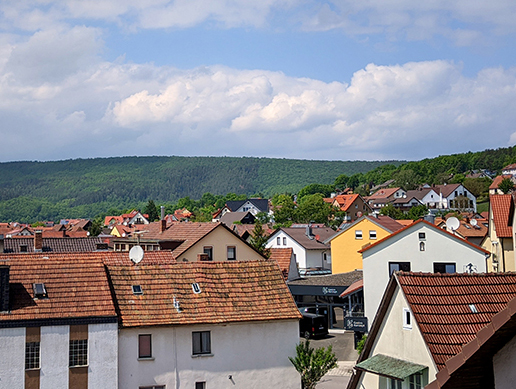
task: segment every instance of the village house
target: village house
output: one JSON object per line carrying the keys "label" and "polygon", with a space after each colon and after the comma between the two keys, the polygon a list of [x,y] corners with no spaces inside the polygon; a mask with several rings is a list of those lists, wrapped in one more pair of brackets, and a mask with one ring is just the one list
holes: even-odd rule
{"label": "village house", "polygon": [[295,355],[295,347],[299,340],[299,320],[301,316],[286,286],[277,264],[266,261],[253,262],[181,263],[167,265],[107,266],[120,315],[119,352],[119,389],[148,388],[194,388],[198,389],[232,387],[253,388],[300,388],[300,376],[287,358]]}
{"label": "village house", "polygon": [[269,215],[272,215],[269,205],[269,199],[250,198],[252,199],[242,200],[227,201],[224,207],[218,211],[213,215],[213,221],[220,221],[221,217],[230,212],[250,212],[254,217],[259,213],[264,213]]}
{"label": "village house", "polygon": [[[450,385],[449,388],[494,388],[493,382],[487,382],[482,377],[489,377],[492,359],[476,360],[477,370],[471,369],[463,370],[471,373],[453,377],[453,373],[470,356],[479,350],[480,342],[486,342],[496,329],[507,322],[508,311],[498,316],[516,296],[516,275],[511,273],[476,273],[472,274],[464,273],[444,274],[395,272],[391,278],[386,289],[362,352],[354,368],[355,372],[348,384],[347,389],[412,388],[422,388],[437,378],[440,383],[451,377],[451,383],[457,383],[460,376],[463,386]],[[496,353],[495,349],[483,349],[485,357]],[[507,363],[500,363],[495,360],[495,366],[508,367]],[[515,306],[513,302],[510,307],[510,314],[514,314]],[[506,354],[514,358],[514,352],[507,350]],[[506,371],[509,377],[514,377],[514,373]],[[428,388],[436,389],[436,383]],[[497,320],[491,324],[497,314]],[[508,382],[506,377],[503,382]]]}
{"label": "village house", "polygon": [[383,292],[393,272],[398,271],[408,271],[438,273],[486,272],[487,258],[489,252],[424,220],[419,220],[370,245],[359,251],[363,258],[364,286],[365,312],[370,321],[374,317],[380,303]]}
{"label": "village house", "polygon": [[[330,245],[324,242],[329,238],[335,235],[335,231],[328,227],[308,225],[299,225],[295,227],[280,228],[271,233],[265,248],[292,248],[294,253],[294,257],[297,263],[301,275],[320,274],[326,274],[331,273],[331,252]],[[311,273],[309,271],[316,271]]]}
{"label": "village house", "polygon": [[118,355],[118,321],[106,273],[102,261],[89,258],[71,258],[65,254],[55,259],[42,254],[27,253],[14,256],[3,254],[0,258],[0,388],[62,388],[77,389],[117,387]]}
{"label": "village house", "polygon": [[366,198],[367,202],[374,211],[381,211],[381,207],[382,208],[398,199],[400,199],[406,196],[406,191],[399,187],[393,188],[382,188],[378,190],[370,196]]}
{"label": "village house", "polygon": [[344,222],[349,223],[353,222],[362,216],[370,214],[372,211],[372,209],[359,194],[343,194],[335,196],[331,200],[331,204],[338,209],[344,213]]}
{"label": "village house", "polygon": [[380,215],[374,216],[363,216],[329,239],[324,243],[329,243],[331,247],[332,269],[332,274],[349,272],[358,269],[362,269],[362,255],[358,252],[364,247],[381,239],[404,227],[393,219],[387,216]]}
{"label": "village house", "polygon": [[300,278],[299,270],[296,263],[293,248],[272,248],[268,250],[270,253],[269,260],[277,263],[286,281],[290,281],[295,280]]}

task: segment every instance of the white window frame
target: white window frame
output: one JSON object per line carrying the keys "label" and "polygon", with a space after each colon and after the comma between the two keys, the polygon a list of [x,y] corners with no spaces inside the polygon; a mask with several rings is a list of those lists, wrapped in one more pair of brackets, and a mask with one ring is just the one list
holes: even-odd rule
{"label": "white window frame", "polygon": [[412,328],[413,317],[411,312],[409,308],[405,308],[404,306],[403,311],[403,318],[402,316],[403,324],[403,329],[410,330],[412,330],[413,326]]}
{"label": "white window frame", "polygon": [[377,231],[375,230],[369,230],[369,239],[372,240],[376,240],[377,238]]}
{"label": "white window frame", "polygon": [[363,238],[363,234],[362,230],[355,230],[355,239],[358,240],[362,240]]}

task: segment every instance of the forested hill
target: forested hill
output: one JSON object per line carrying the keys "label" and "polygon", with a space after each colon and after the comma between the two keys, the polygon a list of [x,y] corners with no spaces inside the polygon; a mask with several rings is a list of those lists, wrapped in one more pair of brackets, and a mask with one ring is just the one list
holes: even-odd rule
{"label": "forested hill", "polygon": [[401,162],[385,161],[326,161],[254,158],[212,157],[123,157],[113,158],[80,159],[51,162],[20,162],[0,163],[0,221],[10,221],[31,222],[39,220],[56,220],[63,218],[93,217],[112,208],[142,207],[148,200],[170,203],[187,196],[197,200],[206,192],[223,195],[230,193],[253,195],[259,193],[265,196],[287,192],[296,193],[305,186],[311,183],[333,184],[336,177],[343,174],[350,175],[367,172],[385,164],[401,165]]}

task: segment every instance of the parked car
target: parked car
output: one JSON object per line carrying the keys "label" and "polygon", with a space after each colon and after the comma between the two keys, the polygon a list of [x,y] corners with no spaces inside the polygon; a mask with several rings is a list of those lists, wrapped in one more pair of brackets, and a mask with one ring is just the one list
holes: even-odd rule
{"label": "parked car", "polygon": [[299,320],[300,335],[307,339],[311,338],[327,336],[328,332],[327,320],[325,316],[301,311],[303,317]]}

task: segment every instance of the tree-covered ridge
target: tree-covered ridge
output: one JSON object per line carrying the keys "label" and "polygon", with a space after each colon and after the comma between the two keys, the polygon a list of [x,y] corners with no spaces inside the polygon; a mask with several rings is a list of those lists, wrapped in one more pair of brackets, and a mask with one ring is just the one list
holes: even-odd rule
{"label": "tree-covered ridge", "polygon": [[[379,161],[318,161],[262,158],[206,157],[122,157],[114,158],[81,159],[50,162],[20,162],[0,163],[0,220],[28,222],[40,220],[56,220],[63,218],[93,217],[110,209],[143,208],[150,198],[160,204],[171,204],[185,197],[200,199],[205,192],[223,196],[229,193],[249,196],[257,193],[267,197],[277,193],[296,193],[305,186],[313,182],[332,184],[337,175],[363,173],[387,163]],[[402,162],[391,162],[398,165]]]}

